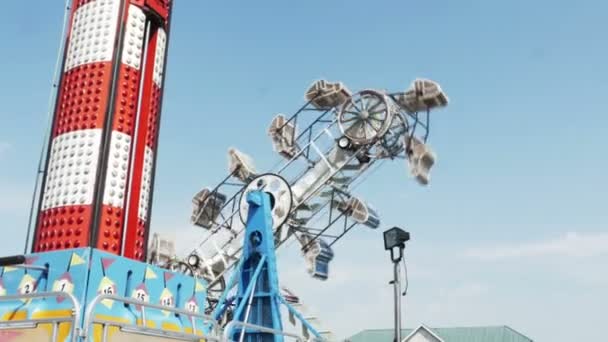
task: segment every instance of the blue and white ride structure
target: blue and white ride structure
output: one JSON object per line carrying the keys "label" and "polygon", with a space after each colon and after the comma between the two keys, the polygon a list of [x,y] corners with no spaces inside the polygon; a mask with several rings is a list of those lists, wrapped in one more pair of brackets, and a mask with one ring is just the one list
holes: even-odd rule
{"label": "blue and white ride structure", "polygon": [[390,93],[384,90],[366,89],[353,93],[341,82],[332,83],[324,80],[314,82],[305,93],[306,103],[291,116],[279,114],[272,119],[268,131],[274,151],[281,157],[276,167],[264,172],[257,172],[251,157],[231,147],[228,152],[228,175],[215,187],[202,189],[193,198],[192,224],[207,230],[205,238],[180,258],[167,258],[164,265],[171,269],[184,269],[207,280],[210,286],[209,299],[212,306],[216,304],[218,296],[227,288],[226,278],[234,270],[244,251],[246,231],[246,221],[249,205],[247,194],[258,189],[258,183],[264,183],[273,204],[271,214],[275,248],[279,248],[292,238],[299,243],[309,273],[312,277],[324,280],[330,276],[329,264],[334,255],[333,245],[359,224],[375,230],[381,223],[377,210],[352,191],[365,179],[364,175],[382,164],[384,160],[404,159],[408,163],[411,175],[422,185],[428,184],[436,155],[427,144],[430,128],[430,111],[447,106],[448,98],[436,82],[417,78],[406,91]]}
{"label": "blue and white ride structure", "polygon": [[[212,314],[215,319],[219,320],[230,305],[234,303],[231,322],[224,328],[224,337],[231,340],[263,342],[282,342],[285,336],[297,337],[284,331],[279,306],[285,306],[291,315],[295,316],[312,336],[312,340],[323,340],[321,334],[294,309],[282,295],[279,286],[277,264],[274,241],[272,211],[276,202],[272,201],[271,194],[264,191],[270,184],[258,181],[256,190],[247,193],[248,215],[244,236],[243,254],[227,286]],[[231,287],[238,284],[236,298],[232,299],[227,298]]]}
{"label": "blue and white ride structure", "polygon": [[[294,308],[300,302],[295,294],[280,290],[275,251],[292,238],[299,242],[310,274],[317,279],[328,279],[329,264],[334,255],[332,246],[358,224],[377,229],[381,221],[377,212],[352,192],[357,180],[381,160],[402,158],[408,161],[412,174],[420,184],[428,184],[430,170],[436,157],[426,144],[429,131],[429,110],[447,105],[447,97],[435,82],[417,79],[408,91],[392,94],[377,90],[365,90],[352,94],[340,83],[315,82],[306,94],[307,103],[290,118],[278,114],[272,121],[269,131],[275,151],[285,160],[273,172],[257,173],[249,157],[236,150],[229,150],[229,175],[217,187],[200,191],[194,198],[193,224],[208,229],[208,235],[198,247],[184,259],[177,258],[170,242],[154,237],[148,250],[147,263],[90,247],[67,249],[0,258],[0,339],[13,342],[38,341],[79,341],[140,342],[152,337],[159,341],[282,341],[287,337],[302,341],[326,340],[326,335]],[[284,330],[280,307],[287,310],[291,321],[297,320],[302,328],[301,336]],[[298,124],[306,128],[298,133]]]}

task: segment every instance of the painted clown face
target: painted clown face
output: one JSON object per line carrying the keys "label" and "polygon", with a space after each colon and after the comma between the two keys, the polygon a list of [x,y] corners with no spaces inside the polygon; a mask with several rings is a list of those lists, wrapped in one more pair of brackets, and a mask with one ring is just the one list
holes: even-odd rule
{"label": "painted clown face", "polygon": [[20,294],[28,294],[36,292],[36,281],[31,275],[27,274],[25,274],[22,279],[18,287],[18,290]]}
{"label": "painted clown face", "polygon": [[101,294],[105,294],[112,295],[116,293],[116,285],[112,280],[107,277],[102,278],[102,279],[98,288],[98,293]]}
{"label": "painted clown face", "polygon": [[166,288],[164,288],[161,294],[160,299],[160,304],[164,306],[173,306],[174,304],[174,298],[172,293]]}
{"label": "painted clown face", "polygon": [[[141,301],[145,303],[148,303],[150,298],[149,295],[147,288],[144,283],[142,283],[133,290],[131,297],[137,300]],[[137,310],[141,310],[141,306],[137,305],[136,308]]]}
{"label": "painted clown face", "polygon": [[[117,293],[117,289],[116,285],[112,280],[107,277],[103,277],[98,288],[98,294],[102,294],[113,295]],[[108,299],[104,299],[106,300],[102,300],[102,305],[103,303],[106,307],[111,308],[113,304],[113,301]]]}
{"label": "painted clown face", "polygon": [[143,283],[137,287],[133,292],[132,294],[132,298],[139,300],[143,302],[148,303],[149,301],[149,294],[145,285]]}
{"label": "painted clown face", "polygon": [[198,313],[199,308],[195,297],[194,296],[188,300],[185,305],[185,309],[189,311],[194,313]]}
{"label": "painted clown face", "polygon": [[[166,288],[164,288],[160,296],[160,304],[164,306],[170,307],[174,306],[174,298],[172,293]],[[162,313],[166,316],[170,315],[168,311],[162,311]]]}
{"label": "painted clown face", "polygon": [[[58,279],[54,281],[52,288],[53,293],[54,292],[66,292],[72,294],[74,290],[74,284],[71,276],[70,273],[66,272],[65,273],[61,275]],[[57,302],[62,302],[65,298],[63,297],[57,297]]]}

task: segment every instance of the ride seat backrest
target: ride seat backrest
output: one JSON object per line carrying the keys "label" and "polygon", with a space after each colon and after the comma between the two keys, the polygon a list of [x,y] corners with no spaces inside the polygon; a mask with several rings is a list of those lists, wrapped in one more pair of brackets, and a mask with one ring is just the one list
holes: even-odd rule
{"label": "ride seat backrest", "polygon": [[[435,154],[430,148],[415,137],[412,137],[409,149],[408,157],[411,173],[421,185],[426,185],[429,183],[430,175],[430,171],[435,162],[436,158]],[[410,140],[407,136],[405,139]]]}
{"label": "ride seat backrest", "polygon": [[193,212],[191,218],[192,223],[198,226],[208,229],[212,228],[212,225],[220,214],[222,208],[226,201],[226,196],[217,192],[213,192],[209,189],[205,188],[198,193],[193,197]]}
{"label": "ride seat backrest", "polygon": [[318,80],[307,90],[305,97],[307,101],[311,101],[312,105],[319,109],[330,109],[341,105],[349,99],[353,94],[349,91],[343,83],[339,82],[331,83],[324,80]]}
{"label": "ride seat backrest", "polygon": [[274,150],[282,156],[288,159],[293,158],[297,152],[295,145],[296,133],[296,129],[295,125],[287,120],[283,115],[279,114],[273,119],[269,128],[268,132],[272,140]]}

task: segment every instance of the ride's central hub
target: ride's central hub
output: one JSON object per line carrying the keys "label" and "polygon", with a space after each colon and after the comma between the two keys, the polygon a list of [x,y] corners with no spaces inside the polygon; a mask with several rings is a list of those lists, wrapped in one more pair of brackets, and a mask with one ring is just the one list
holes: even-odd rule
{"label": "ride's central hub", "polygon": [[370,116],[368,111],[366,110],[362,110],[359,115],[362,120],[367,120],[369,117]]}

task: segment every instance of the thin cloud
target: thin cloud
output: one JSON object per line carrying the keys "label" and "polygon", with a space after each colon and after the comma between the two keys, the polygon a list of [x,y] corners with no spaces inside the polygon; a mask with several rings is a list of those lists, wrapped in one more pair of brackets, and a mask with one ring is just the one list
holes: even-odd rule
{"label": "thin cloud", "polygon": [[5,142],[0,141],[0,160],[3,159],[3,158],[12,147],[12,144]]}
{"label": "thin cloud", "polygon": [[491,247],[475,248],[465,251],[468,257],[484,260],[498,260],[518,258],[554,257],[558,256],[571,257],[591,257],[601,255],[608,254],[608,233],[583,233],[571,232],[559,237],[542,241],[530,242],[526,242],[514,245],[506,245]]}

